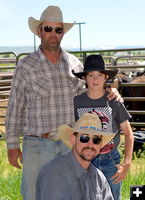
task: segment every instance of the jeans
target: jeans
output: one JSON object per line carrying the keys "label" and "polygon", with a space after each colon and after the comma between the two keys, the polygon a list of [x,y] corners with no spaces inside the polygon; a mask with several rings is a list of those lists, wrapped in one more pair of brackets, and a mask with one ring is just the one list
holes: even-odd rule
{"label": "jeans", "polygon": [[113,184],[113,180],[111,178],[117,171],[116,163],[117,164],[121,163],[120,162],[120,155],[117,149],[118,148],[114,148],[110,153],[105,154],[101,154],[97,155],[95,159],[92,162],[94,165],[96,167],[102,171],[106,177],[109,183],[114,199],[115,200],[120,200],[121,198],[121,182],[117,184]]}
{"label": "jeans", "polygon": [[38,173],[41,168],[44,164],[60,155],[67,153],[67,152],[71,150],[69,149],[63,144],[61,140],[56,141],[50,140],[46,138],[41,138],[26,136],[23,141],[23,166],[22,179],[21,190],[23,198],[23,200],[35,200],[35,186],[37,178]]}

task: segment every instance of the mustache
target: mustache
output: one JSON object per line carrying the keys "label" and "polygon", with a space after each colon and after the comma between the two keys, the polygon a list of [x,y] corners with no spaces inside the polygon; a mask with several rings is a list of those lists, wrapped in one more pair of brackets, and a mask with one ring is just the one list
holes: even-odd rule
{"label": "mustache", "polygon": [[55,36],[50,36],[49,39],[59,39]]}
{"label": "mustache", "polygon": [[83,150],[88,150],[97,151],[93,148],[91,147],[84,147]]}

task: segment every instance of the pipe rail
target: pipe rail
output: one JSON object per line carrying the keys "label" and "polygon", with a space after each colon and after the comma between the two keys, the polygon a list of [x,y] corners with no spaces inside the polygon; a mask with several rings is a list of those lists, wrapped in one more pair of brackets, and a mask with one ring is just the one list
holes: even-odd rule
{"label": "pipe rail", "polygon": [[[137,48],[133,49],[125,49],[99,50],[85,51],[81,51],[80,55],[80,51],[71,51],[70,53],[74,54],[74,55],[78,56],[82,55],[79,58],[83,64],[85,60],[87,56],[87,55],[94,54],[98,53],[102,55],[105,61],[107,69],[120,69],[118,70],[129,68],[133,69],[140,68],[145,68],[145,64],[141,65],[133,64],[131,64],[130,60],[145,60],[145,55],[134,56],[130,55],[124,56],[120,56],[116,57],[114,54],[118,52],[131,52],[139,51],[141,52],[145,52],[145,48]],[[12,52],[0,52],[0,104],[4,102],[7,103],[10,92],[13,73],[16,65],[17,65],[18,61],[29,54],[30,53],[22,53],[18,55],[16,53]],[[140,86],[145,87],[145,83],[140,82],[142,83],[121,83],[121,87],[127,87],[125,86],[135,87]],[[123,97],[124,101],[145,101],[145,97]],[[145,111],[143,110],[128,110],[130,114],[132,114],[145,115]],[[130,123],[132,127],[136,126],[145,128],[145,122],[130,122]],[[8,105],[0,105],[0,110],[2,109],[6,109]],[[0,113],[0,118],[5,119],[5,115]],[[112,56],[107,56],[108,53],[113,54]],[[5,124],[0,122],[0,126],[5,126],[3,125]],[[5,77],[4,75],[3,71],[4,73],[5,71]]]}

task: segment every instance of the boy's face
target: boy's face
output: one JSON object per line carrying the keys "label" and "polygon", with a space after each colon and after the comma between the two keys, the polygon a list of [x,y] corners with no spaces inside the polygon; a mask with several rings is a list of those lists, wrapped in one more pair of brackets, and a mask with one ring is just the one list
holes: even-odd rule
{"label": "boy's face", "polygon": [[96,90],[97,88],[97,90],[104,89],[104,85],[108,77],[107,75],[102,73],[98,71],[91,71],[93,72],[88,72],[85,78],[85,80],[88,86],[88,89]]}

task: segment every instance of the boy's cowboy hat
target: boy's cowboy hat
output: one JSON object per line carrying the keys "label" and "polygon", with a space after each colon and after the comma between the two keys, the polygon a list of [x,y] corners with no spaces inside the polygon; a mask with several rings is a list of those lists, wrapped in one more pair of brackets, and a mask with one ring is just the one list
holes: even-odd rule
{"label": "boy's cowboy hat", "polygon": [[110,79],[115,78],[113,77],[117,74],[118,70],[108,70],[105,68],[105,64],[103,59],[101,55],[89,55],[86,59],[84,66],[84,68],[83,72],[75,73],[74,70],[72,72],[75,76],[81,79],[83,79],[83,75],[84,76],[86,72],[90,72],[95,71],[105,72],[109,77],[108,79]]}
{"label": "boy's cowboy hat", "polygon": [[74,133],[75,132],[86,134],[100,135],[102,136],[101,147],[102,148],[107,144],[114,138],[115,134],[116,133],[105,131],[102,130],[102,124],[99,118],[96,114],[84,113],[81,118],[75,123],[74,128],[69,127],[71,126],[66,125],[62,125],[58,127],[58,135],[60,138],[64,143],[64,144],[70,148],[72,148],[72,145],[70,141],[70,135]]}
{"label": "boy's cowboy hat", "polygon": [[40,18],[40,20],[36,20],[35,18],[31,17],[29,17],[28,22],[29,27],[32,32],[36,35],[38,35],[37,30],[38,26],[43,22],[48,22],[61,23],[63,24],[64,32],[65,33],[70,29],[71,29],[74,24],[75,23],[64,23],[63,20],[63,16],[61,11],[59,7],[55,6],[48,6],[43,12]]}

